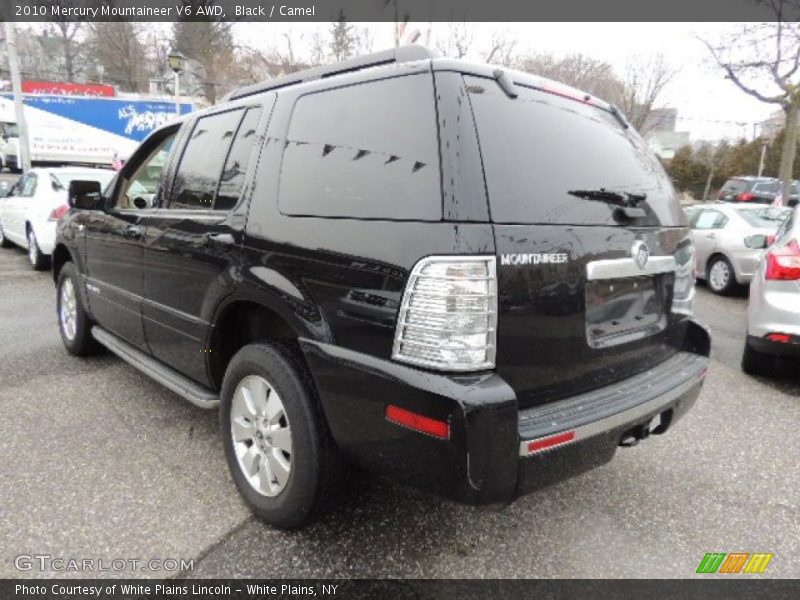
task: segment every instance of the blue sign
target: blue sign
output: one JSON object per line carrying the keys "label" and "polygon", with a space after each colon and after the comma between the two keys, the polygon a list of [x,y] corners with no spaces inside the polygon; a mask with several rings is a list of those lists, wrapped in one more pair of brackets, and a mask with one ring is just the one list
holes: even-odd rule
{"label": "blue sign", "polygon": [[[25,105],[118,135],[140,142],[155,129],[175,119],[176,115],[175,103],[161,100],[110,98],[81,97],[62,95],[24,95]],[[193,110],[192,103],[181,103],[181,113],[186,114]],[[1,94],[4,98],[13,99],[11,94]]]}

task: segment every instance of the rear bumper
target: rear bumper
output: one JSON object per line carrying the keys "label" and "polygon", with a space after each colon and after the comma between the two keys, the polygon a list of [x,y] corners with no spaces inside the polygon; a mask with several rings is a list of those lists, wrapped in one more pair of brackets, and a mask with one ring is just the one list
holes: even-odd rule
{"label": "rear bumper", "polygon": [[56,230],[56,222],[47,220],[34,225],[34,232],[36,236],[37,243],[41,252],[46,255],[52,255],[55,246]]}
{"label": "rear bumper", "polygon": [[[652,369],[598,390],[519,412],[514,391],[496,372],[462,375],[446,375],[419,370],[334,346],[306,340],[300,341],[318,388],[323,410],[333,438],[344,456],[365,468],[459,502],[480,505],[503,505],[526,493],[574,476],[611,460],[622,438],[650,423],[656,434],[663,433],[693,405],[700,391],[708,364],[709,338],[706,329],[692,321],[685,349]],[[385,408],[390,404],[449,424],[449,439],[439,439],[403,428],[385,419]],[[554,436],[561,442],[547,446]]]}
{"label": "rear bumper", "polygon": [[794,335],[790,342],[785,343],[772,341],[766,338],[748,335],[746,344],[761,353],[768,354],[774,356],[780,356],[793,358],[800,357],[800,335]]}
{"label": "rear bumper", "polygon": [[764,251],[759,249],[748,249],[730,253],[730,257],[734,268],[736,280],[740,284],[746,284],[750,282],[763,256]]}

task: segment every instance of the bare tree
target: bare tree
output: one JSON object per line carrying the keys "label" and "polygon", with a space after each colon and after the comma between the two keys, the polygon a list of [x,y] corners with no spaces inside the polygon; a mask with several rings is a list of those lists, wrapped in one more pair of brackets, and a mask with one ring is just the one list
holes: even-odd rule
{"label": "bare tree", "polygon": [[329,36],[330,38],[328,44],[330,62],[340,62],[358,55],[371,52],[373,43],[371,34],[367,28],[360,29],[345,20],[343,11],[341,12],[339,20],[332,23]]}
{"label": "bare tree", "polygon": [[618,99],[611,97],[607,99],[612,101],[616,100],[620,108],[634,127],[643,134],[654,125],[648,118],[665,89],[673,79],[677,71],[668,64],[663,55],[659,54],[652,57],[632,59],[627,65],[623,78],[623,89]]}
{"label": "bare tree", "polygon": [[86,49],[90,51],[96,63],[102,66],[105,79],[128,91],[137,92],[142,90],[146,77],[146,71],[144,57],[145,47],[141,39],[143,31],[140,23],[117,21],[115,22],[98,22],[90,24],[88,28],[86,42]]}
{"label": "bare tree", "polygon": [[483,55],[484,62],[512,67],[515,62],[515,54],[516,40],[512,36],[495,33],[492,37],[489,49]]}
{"label": "bare tree", "polygon": [[730,146],[726,141],[722,141],[716,144],[709,142],[703,142],[699,144],[694,152],[695,160],[701,164],[707,171],[706,180],[701,200],[705,200],[709,199],[712,183],[715,177],[724,167],[730,153]]}
{"label": "bare tree", "polygon": [[623,92],[624,84],[616,75],[612,67],[609,63],[588,57],[581,54],[573,54],[558,58],[548,53],[530,54],[518,58],[515,65],[518,69],[557,81],[587,92],[600,98],[611,100],[619,97]]}
{"label": "bare tree", "polygon": [[[68,21],[57,16],[51,23],[53,33],[60,38],[60,53],[63,60],[63,71],[68,81],[75,81],[77,75],[80,70],[81,45],[79,41],[79,35],[84,26],[83,22]],[[54,7],[74,7],[77,3],[73,0],[43,0],[41,3],[46,9],[50,15]]]}
{"label": "bare tree", "polygon": [[786,117],[785,135],[781,153],[779,174],[784,190],[789,190],[792,182],[798,135],[798,116],[800,112],[800,26],[798,22],[784,20],[788,11],[797,5],[781,0],[763,0],[772,9],[777,19],[772,23],[754,23],[742,25],[735,33],[716,43],[702,39],[716,63],[739,89],[762,102],[780,106]]}
{"label": "bare tree", "polygon": [[[232,30],[233,22],[210,21],[177,21],[173,23],[173,45],[188,58],[194,60],[202,68],[202,93],[211,104],[215,103],[218,96],[228,84],[226,76],[235,65],[235,48]],[[199,1],[203,6],[211,6],[214,0],[179,0],[185,5],[191,5],[196,9]]]}
{"label": "bare tree", "polygon": [[473,42],[473,31],[467,23],[461,22],[459,23],[449,23],[447,35],[437,40],[436,47],[443,55],[454,58],[464,58],[468,53]]}

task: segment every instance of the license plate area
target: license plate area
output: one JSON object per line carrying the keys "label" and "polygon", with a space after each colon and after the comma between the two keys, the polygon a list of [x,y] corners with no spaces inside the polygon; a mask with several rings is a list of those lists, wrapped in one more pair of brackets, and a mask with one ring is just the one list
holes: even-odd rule
{"label": "license plate area", "polygon": [[661,274],[653,276],[638,276],[587,281],[585,291],[586,336],[589,346],[593,348],[604,348],[622,344],[654,335],[664,330],[667,325],[666,307],[670,306],[667,292],[671,287],[673,274]]}

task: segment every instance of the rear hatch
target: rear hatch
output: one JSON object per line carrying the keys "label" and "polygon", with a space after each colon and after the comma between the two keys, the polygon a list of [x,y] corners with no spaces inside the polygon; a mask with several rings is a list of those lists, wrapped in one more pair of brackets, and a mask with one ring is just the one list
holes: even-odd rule
{"label": "rear hatch", "polygon": [[510,95],[493,79],[465,76],[478,134],[496,243],[498,283],[497,370],[516,391],[522,408],[596,388],[640,372],[673,355],[681,347],[687,316],[673,312],[673,294],[687,295],[691,288],[691,249],[686,221],[669,178],[639,135],[606,105],[569,89],[544,89],[516,83]]}

